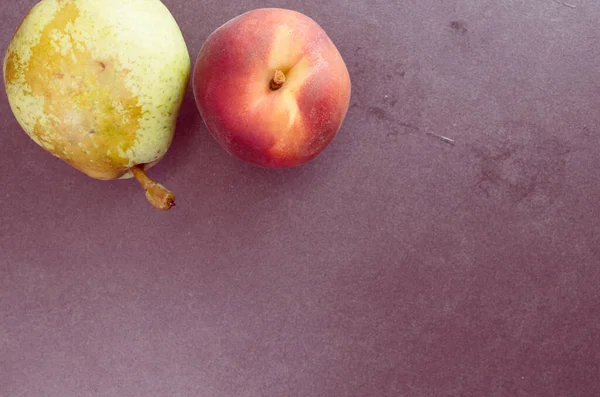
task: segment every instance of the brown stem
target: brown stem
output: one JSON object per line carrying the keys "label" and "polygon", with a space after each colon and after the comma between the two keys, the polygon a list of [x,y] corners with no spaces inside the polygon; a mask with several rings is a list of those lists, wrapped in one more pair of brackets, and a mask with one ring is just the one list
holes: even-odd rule
{"label": "brown stem", "polygon": [[150,179],[141,166],[138,165],[131,168],[131,171],[135,177],[144,189],[147,200],[156,208],[162,210],[168,210],[175,205],[175,197],[173,193],[162,185]]}
{"label": "brown stem", "polygon": [[282,87],[286,80],[286,77],[282,70],[277,69],[274,73],[273,77],[270,83],[270,89],[273,90],[277,90]]}

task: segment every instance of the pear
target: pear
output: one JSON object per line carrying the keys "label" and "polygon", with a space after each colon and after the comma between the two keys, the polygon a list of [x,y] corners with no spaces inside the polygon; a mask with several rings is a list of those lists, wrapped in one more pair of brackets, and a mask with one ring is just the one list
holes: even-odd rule
{"label": "pear", "polygon": [[158,209],[167,210],[174,204],[174,194],[145,173],[163,158],[173,139],[176,122],[190,77],[191,62],[185,41],[177,23],[165,5],[158,0],[42,0],[34,6],[24,18],[10,41],[3,64],[4,81],[10,107],[19,124],[29,137],[44,149],[92,178],[106,180],[136,178],[145,190],[148,201]]}

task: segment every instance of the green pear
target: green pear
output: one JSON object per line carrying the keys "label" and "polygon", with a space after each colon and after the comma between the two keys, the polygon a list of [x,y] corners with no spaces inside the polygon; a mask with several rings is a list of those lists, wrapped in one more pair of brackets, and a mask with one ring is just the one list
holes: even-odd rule
{"label": "green pear", "polygon": [[31,139],[46,150],[92,178],[103,180],[135,178],[141,183],[151,204],[160,209],[169,209],[174,203],[173,193],[148,177],[146,171],[163,158],[172,141],[178,116],[190,76],[191,63],[186,45],[178,25],[166,6],[158,0],[42,0],[25,16],[9,44],[3,64],[4,80],[10,107],[18,122]]}

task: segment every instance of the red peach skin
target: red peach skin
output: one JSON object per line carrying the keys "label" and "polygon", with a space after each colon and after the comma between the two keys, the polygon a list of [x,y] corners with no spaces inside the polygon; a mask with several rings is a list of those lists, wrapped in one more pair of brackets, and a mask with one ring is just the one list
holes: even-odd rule
{"label": "red peach skin", "polygon": [[253,10],[229,21],[213,32],[200,50],[193,73],[193,88],[197,107],[209,131],[225,150],[235,157],[254,165],[266,167],[291,167],[310,161],[322,152],[338,133],[348,110],[351,92],[351,82],[347,68],[338,50],[321,27],[309,17],[294,11],[270,8]]}

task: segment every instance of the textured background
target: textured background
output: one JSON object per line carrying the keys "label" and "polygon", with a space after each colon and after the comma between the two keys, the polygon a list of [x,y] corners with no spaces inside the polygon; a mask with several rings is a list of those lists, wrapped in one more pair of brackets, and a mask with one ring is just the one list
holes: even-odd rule
{"label": "textured background", "polygon": [[[590,396],[600,394],[600,178],[600,32],[600,3],[596,0],[500,0],[250,1],[240,2],[165,0],[181,27],[193,60],[207,36],[223,22],[254,7],[277,6],[296,9],[314,18],[326,29],[347,62],[353,82],[352,105],[340,134],[318,159],[300,168],[276,171],[253,168],[231,158],[207,135],[189,89],[171,151],[151,175],[176,192],[178,205],[166,214],[150,208],[135,181],[95,182],[42,151],[19,129],[3,94],[0,98],[0,397],[160,396],[272,397]],[[3,0],[0,4],[1,53],[33,0]],[[454,138],[454,146],[431,134]]]}

